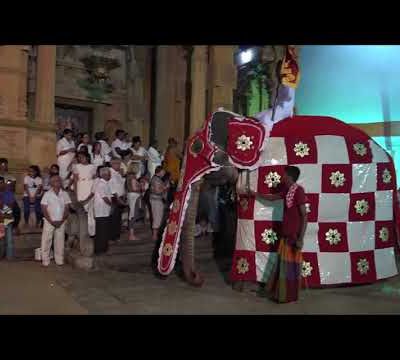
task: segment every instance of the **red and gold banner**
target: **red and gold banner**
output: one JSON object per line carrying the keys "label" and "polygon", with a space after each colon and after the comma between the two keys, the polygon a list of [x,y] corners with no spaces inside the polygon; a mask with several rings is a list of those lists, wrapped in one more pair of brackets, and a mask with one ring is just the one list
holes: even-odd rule
{"label": "red and gold banner", "polygon": [[298,55],[296,47],[293,45],[288,45],[286,48],[286,52],[282,63],[281,72],[281,80],[282,84],[288,86],[292,88],[296,88],[300,80],[300,73],[298,59]]}

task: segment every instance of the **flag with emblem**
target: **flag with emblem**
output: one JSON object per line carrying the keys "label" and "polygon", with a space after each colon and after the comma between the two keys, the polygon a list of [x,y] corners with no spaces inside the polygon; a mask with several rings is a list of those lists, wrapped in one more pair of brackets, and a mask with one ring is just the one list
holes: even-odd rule
{"label": "flag with emblem", "polygon": [[284,58],[282,62],[281,73],[281,83],[292,88],[297,88],[300,78],[300,73],[298,59],[298,53],[296,47],[293,45],[287,45]]}

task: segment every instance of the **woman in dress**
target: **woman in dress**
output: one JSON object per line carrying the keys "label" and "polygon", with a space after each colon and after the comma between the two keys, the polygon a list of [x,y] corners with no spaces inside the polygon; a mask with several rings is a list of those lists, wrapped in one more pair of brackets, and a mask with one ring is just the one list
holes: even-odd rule
{"label": "woman in dress", "polygon": [[137,175],[138,179],[145,174],[146,170],[145,165],[145,161],[149,158],[145,149],[142,145],[141,138],[138,136],[136,136],[132,138],[132,149],[131,147],[132,155],[132,161],[138,164],[139,166],[139,171]]}
{"label": "woman in dress", "polygon": [[155,174],[152,179],[150,185],[150,204],[152,216],[152,237],[154,241],[157,241],[159,228],[160,228],[164,213],[165,207],[165,196],[169,186],[165,184],[162,179],[165,174],[165,170],[160,166],[158,166],[155,171]]}
{"label": "woman in dress", "polygon": [[137,178],[138,167],[135,163],[130,163],[128,167],[126,184],[127,188],[127,197],[129,208],[129,241],[139,240],[136,236],[134,231],[138,221],[141,217],[140,215],[142,196],[141,187]]}
{"label": "woman in dress", "polygon": [[92,145],[90,143],[90,138],[88,134],[86,133],[84,133],[82,137],[82,141],[78,146],[77,150],[80,151],[81,151],[83,146],[86,146],[87,150],[90,156],[92,153]]}
{"label": "woman in dress", "polygon": [[76,208],[78,222],[79,236],[80,250],[82,254],[91,255],[93,249],[89,249],[87,239],[89,231],[88,226],[88,213],[89,207],[88,200],[90,199],[93,182],[96,175],[97,166],[90,164],[90,156],[84,152],[78,152],[78,164],[75,165],[73,170],[74,178],[74,187],[76,194],[76,198],[78,202]]}
{"label": "woman in dress", "polygon": [[42,215],[40,201],[43,194],[43,182],[41,176],[39,167],[35,165],[29,167],[28,171],[28,175],[24,176],[24,196],[23,200],[24,206],[24,215],[25,225],[28,226],[29,224],[30,210],[32,205],[34,206],[36,218],[36,223],[37,227],[40,227],[42,219]]}
{"label": "woman in dress", "polygon": [[97,167],[90,163],[90,157],[87,153],[83,152],[78,152],[78,163],[74,165],[73,169],[74,179],[74,188],[76,192],[77,200],[81,202],[86,200],[90,194],[94,179],[96,175],[96,171]]}
{"label": "woman in dress", "polygon": [[60,176],[64,182],[65,187],[65,182],[69,176],[69,169],[71,164],[75,157],[75,144],[72,138],[73,132],[69,129],[65,129],[63,133],[63,137],[57,142],[57,163],[59,167]]}
{"label": "woman in dress", "polygon": [[95,166],[97,167],[101,166],[110,161],[110,159],[108,155],[103,155],[102,150],[102,146],[100,142],[95,142],[93,145],[91,157],[91,163]]}

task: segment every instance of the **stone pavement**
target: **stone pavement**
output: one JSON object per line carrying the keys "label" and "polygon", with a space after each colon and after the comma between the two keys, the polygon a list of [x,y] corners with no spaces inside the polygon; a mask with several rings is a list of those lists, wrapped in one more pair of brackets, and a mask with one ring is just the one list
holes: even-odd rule
{"label": "stone pavement", "polygon": [[[25,261],[10,262],[0,261],[0,279],[1,283],[0,314],[165,314],[351,314],[400,314],[400,280],[399,276],[372,285],[302,291],[300,302],[293,304],[278,305],[258,296],[255,286],[248,284],[242,293],[234,292],[226,281],[230,263],[217,264],[211,257],[203,257],[198,265],[207,280],[202,288],[190,287],[174,274],[163,281],[154,277],[146,260],[140,268],[126,267],[124,272],[111,270],[107,268],[86,272],[67,265],[59,267],[53,264],[47,269],[41,267],[40,264],[28,259],[29,246],[36,246],[38,239],[32,236],[19,241],[19,252],[26,254]],[[143,249],[143,243],[137,246]],[[149,248],[153,247],[149,240]],[[141,257],[146,255],[140,251]]]}
{"label": "stone pavement", "polygon": [[1,286],[0,297],[0,315],[28,315],[30,314],[57,315],[88,314],[87,310],[71,297],[71,295],[62,287],[56,283],[53,272],[43,268],[32,262],[14,262],[0,261],[0,282]]}

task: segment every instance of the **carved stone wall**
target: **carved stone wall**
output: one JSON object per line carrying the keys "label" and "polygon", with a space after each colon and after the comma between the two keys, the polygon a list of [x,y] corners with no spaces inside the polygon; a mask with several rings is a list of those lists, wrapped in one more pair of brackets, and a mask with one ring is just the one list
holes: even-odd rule
{"label": "carved stone wall", "polygon": [[88,74],[84,64],[81,60],[84,58],[92,55],[105,57],[118,60],[120,67],[110,71],[110,82],[114,88],[113,93],[105,95],[104,99],[98,100],[99,102],[112,103],[112,99],[113,95],[126,95],[126,54],[124,49],[114,48],[107,51],[96,50],[89,46],[57,46],[56,86],[56,96],[61,97],[78,99],[80,100],[95,101],[86,90],[79,85],[79,82],[87,78]]}
{"label": "carved stone wall", "polygon": [[[132,135],[143,135],[144,121],[148,121],[145,106],[146,102],[144,88],[146,64],[148,47],[144,46],[113,46],[103,47],[62,45],[57,47],[55,95],[57,104],[81,106],[93,110],[93,123],[91,127],[94,132],[102,130],[108,120],[118,120],[122,127]],[[90,57],[95,56],[116,60],[120,66],[109,71],[109,78],[108,82],[112,87],[112,91],[98,96],[89,90],[86,85],[90,75],[82,59]],[[29,71],[29,83],[28,107],[29,119],[34,117],[34,102],[36,82],[36,53],[34,49],[30,54]]]}

